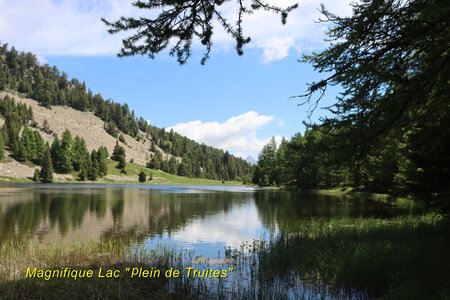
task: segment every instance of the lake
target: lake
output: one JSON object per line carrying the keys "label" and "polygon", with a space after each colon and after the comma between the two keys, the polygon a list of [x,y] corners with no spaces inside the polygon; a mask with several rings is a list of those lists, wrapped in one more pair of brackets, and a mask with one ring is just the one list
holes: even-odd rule
{"label": "lake", "polygon": [[283,231],[289,230],[289,226],[301,220],[314,217],[331,218],[352,218],[364,216],[386,216],[386,207],[373,202],[342,197],[274,190],[266,190],[244,187],[216,186],[148,185],[90,185],[68,184],[12,184],[0,186],[0,242],[7,242],[12,240],[35,239],[42,241],[66,239],[72,240],[87,239],[94,240],[123,239],[124,241],[137,240],[149,246],[163,242],[185,249],[195,249],[197,254],[213,257],[226,247],[238,248],[243,242],[257,239],[266,239]]}
{"label": "lake", "polygon": [[216,186],[146,185],[14,184],[4,185],[0,186],[0,242],[34,239],[43,241],[66,239],[71,240],[100,240],[119,239],[137,241],[148,247],[162,243],[186,250],[195,250],[196,254],[208,257],[215,257],[227,247],[238,248],[244,242],[250,242],[256,239],[268,239],[282,232],[289,231],[293,225],[305,219],[316,218],[355,218],[365,216],[383,216],[387,213],[385,205],[363,200],[356,201],[352,198],[275,190],[266,190],[244,187]]}
{"label": "lake", "polygon": [[[448,257],[449,248],[448,225],[442,215],[431,212],[416,213],[379,202],[344,195],[228,186],[86,184],[12,184],[1,183],[0,188],[0,251],[6,264],[0,266],[1,289],[15,293],[25,270],[28,265],[46,265],[42,260],[58,268],[70,264],[73,259],[82,264],[105,261],[115,269],[114,259],[138,263],[147,253],[156,258],[161,245],[176,252],[160,256],[168,269],[172,263],[181,268],[188,265],[204,268],[236,268],[227,279],[203,281],[187,279],[167,281],[164,285],[169,293],[180,291],[195,298],[200,291],[205,297],[241,298],[331,298],[358,299],[392,297],[411,298],[442,298],[449,294],[448,285],[450,263]],[[126,281],[106,288],[111,296],[125,288],[129,293],[147,291],[147,282],[138,288],[132,286],[139,281]],[[90,287],[81,281],[72,283],[85,292],[84,297],[97,295],[97,286],[107,283],[100,280]],[[47,296],[46,286],[27,281],[25,291],[38,291],[36,298]],[[89,243],[86,250],[79,241],[98,242],[99,247]],[[182,253],[183,259],[179,261],[177,253]],[[164,261],[165,257],[171,261],[168,266]],[[73,290],[70,284],[65,291]]]}

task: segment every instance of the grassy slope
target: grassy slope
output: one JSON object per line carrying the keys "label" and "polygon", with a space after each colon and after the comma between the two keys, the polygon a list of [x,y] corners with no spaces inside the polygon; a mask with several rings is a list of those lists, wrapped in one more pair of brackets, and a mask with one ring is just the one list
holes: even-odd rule
{"label": "grassy slope", "polygon": [[[113,175],[115,179],[104,178],[100,178],[94,182],[97,183],[139,183],[138,178],[138,174],[142,169],[146,174],[148,179],[152,173],[152,180],[147,180],[146,184],[180,184],[203,185],[242,185],[242,182],[238,181],[226,181],[224,182],[217,180],[198,178],[191,178],[179,176],[167,173],[160,170],[155,170],[147,168],[137,164],[128,162],[126,165],[126,174],[122,174],[119,169],[116,168],[117,162],[108,159],[108,175]],[[8,177],[6,176],[0,176],[0,182],[33,182],[29,179]],[[74,179],[70,182],[83,183],[92,183],[92,181],[77,181],[78,172],[73,171],[72,175]],[[66,181],[56,180],[53,182],[68,182]],[[33,167],[31,163],[26,164]]]}
{"label": "grassy slope", "polygon": [[130,182],[127,178],[131,176],[135,178],[131,182],[138,182],[138,174],[142,169],[146,174],[148,179],[151,173],[154,180],[149,180],[145,183],[160,184],[188,184],[211,185],[242,185],[242,182],[238,181],[226,181],[223,184],[221,181],[215,180],[196,178],[191,178],[179,176],[171,174],[158,170],[154,170],[141,166],[137,164],[128,162],[126,165],[126,170],[127,174],[122,174],[119,169],[116,168],[117,162],[108,159],[108,175],[124,176],[124,182]]}

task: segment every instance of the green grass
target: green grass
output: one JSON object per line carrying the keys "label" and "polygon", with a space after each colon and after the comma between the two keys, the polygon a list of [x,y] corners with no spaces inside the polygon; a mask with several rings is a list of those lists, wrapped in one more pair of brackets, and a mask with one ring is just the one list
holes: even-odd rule
{"label": "green grass", "polygon": [[5,182],[22,183],[27,183],[32,182],[32,180],[25,178],[19,178],[4,176],[0,176],[0,182]]}
{"label": "green grass", "polygon": [[[284,299],[292,297],[292,291],[296,289],[301,297],[306,288],[312,289],[317,297],[348,298],[417,299],[448,299],[450,292],[448,284],[450,280],[449,261],[450,242],[448,238],[449,227],[446,218],[434,212],[419,216],[402,216],[389,219],[308,219],[299,224],[295,232],[283,234],[267,243],[256,241],[252,244],[243,244],[241,249],[230,249],[226,251],[226,259],[221,263],[220,268],[234,266],[236,276],[230,279],[231,283],[226,289],[222,280],[194,280],[183,275],[178,279],[140,279],[123,277],[109,280],[97,278],[79,280],[65,279],[25,279],[26,268],[58,269],[69,266],[78,269],[93,269],[95,274],[99,268],[120,270],[125,274],[125,268],[133,266],[166,270],[171,267],[182,270],[185,265],[195,265],[206,269],[210,267],[209,259],[199,261],[195,254],[187,254],[162,246],[153,250],[147,250],[132,241],[114,240],[101,242],[81,241],[68,241],[40,242],[33,240],[21,243],[5,243],[0,245],[0,294],[6,298],[55,299],[59,297],[74,298],[144,298],[263,299]],[[129,245],[136,245],[135,251],[130,251]]]}
{"label": "green grass", "polygon": [[[167,280],[163,278],[142,279],[123,276],[117,279],[106,279],[97,277],[100,266],[104,270],[120,270],[122,274],[126,274],[126,268],[135,266],[142,267],[167,268],[169,263],[175,267],[178,266],[176,259],[175,252],[169,249],[163,249],[164,251],[145,253],[146,260],[142,260],[138,263],[136,257],[130,257],[126,261],[124,243],[111,241],[98,243],[90,241],[52,242],[41,243],[36,241],[32,241],[22,244],[1,244],[0,249],[0,255],[2,259],[0,263],[0,298],[23,299],[59,299],[63,298],[72,299],[118,299],[129,298],[134,299],[143,298],[160,299],[169,297],[166,287]],[[74,280],[70,278],[52,278],[48,281],[42,278],[25,278],[27,267],[46,270],[53,269],[59,269],[67,267],[80,270],[93,270],[96,275],[91,278],[87,278]],[[183,290],[178,293],[182,295]]]}
{"label": "green grass", "polygon": [[449,297],[450,267],[450,242],[447,238],[449,227],[443,216],[433,213],[420,216],[407,216],[384,220],[380,219],[335,220],[327,221],[319,219],[305,221],[297,230],[295,234],[286,234],[271,242],[269,246],[259,251],[258,260],[261,275],[266,282],[272,282],[281,277],[286,283],[291,282],[295,283],[299,278],[342,292],[347,295],[358,296],[358,292],[362,292],[362,298],[415,299],[445,299]]}
{"label": "green grass", "polygon": [[108,159],[107,165],[108,167],[108,175],[125,176],[134,176],[136,184],[138,181],[138,175],[142,169],[146,174],[148,179],[151,173],[154,180],[149,180],[145,183],[154,184],[181,184],[204,185],[242,185],[242,182],[238,181],[225,181],[223,184],[222,181],[216,180],[207,179],[199,178],[191,178],[179,176],[167,173],[160,170],[156,170],[150,169],[134,163],[127,162],[125,170],[126,170],[126,174],[121,173],[121,172],[117,167],[116,169],[117,163],[115,161]]}
{"label": "green grass", "polygon": [[[214,180],[201,178],[190,178],[171,174],[158,170],[153,170],[134,163],[127,162],[125,170],[126,170],[126,174],[121,173],[120,169],[116,168],[118,162],[108,159],[107,163],[108,171],[107,175],[113,175],[123,177],[123,179],[117,179],[113,180],[105,178],[98,178],[94,183],[140,183],[138,180],[138,174],[143,169],[149,179],[151,173],[154,180],[147,180],[145,184],[168,184],[203,185],[219,185],[240,186],[244,185],[239,181],[227,181],[223,182],[218,180]],[[33,182],[29,179],[0,176],[0,182],[5,182],[26,183]],[[78,172],[74,171],[70,174],[74,177],[70,182],[75,183],[92,183],[92,181],[78,181]],[[29,162],[25,164],[32,167],[38,167]],[[54,182],[69,182],[66,180],[60,181],[56,180]],[[130,176],[135,178],[131,181],[126,177],[131,177]],[[32,177],[33,173],[29,175]]]}
{"label": "green grass", "polygon": [[403,209],[411,211],[423,211],[426,207],[424,201],[418,201],[410,197],[395,197],[391,195],[387,194],[366,192],[357,190],[351,187],[342,187],[344,188],[324,189],[315,190],[311,191],[321,194],[328,195],[346,195],[354,197],[362,197],[369,200],[381,202],[390,204]]}

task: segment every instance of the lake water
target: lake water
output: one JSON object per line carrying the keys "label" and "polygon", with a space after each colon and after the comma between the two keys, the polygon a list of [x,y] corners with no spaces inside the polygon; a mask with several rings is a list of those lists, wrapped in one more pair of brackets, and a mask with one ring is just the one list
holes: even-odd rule
{"label": "lake water", "polygon": [[[151,260],[160,257],[150,250],[169,250],[168,256],[163,253],[162,259],[170,258],[170,264],[182,270],[189,265],[201,270],[212,268],[219,270],[234,267],[233,271],[222,281],[215,278],[185,278],[168,281],[165,287],[170,291],[189,291],[228,298],[349,299],[384,298],[385,294],[393,298],[415,298],[428,299],[432,290],[436,299],[448,298],[448,271],[450,267],[448,257],[448,228],[439,215],[432,213],[416,215],[411,211],[395,209],[381,203],[353,197],[302,192],[225,186],[66,184],[4,184],[0,185],[0,249],[12,250],[15,245],[40,242],[45,247],[59,242],[68,249],[79,241],[107,242],[124,253],[118,260],[127,259],[132,263],[149,257],[151,266],[155,262]],[[259,248],[255,251],[230,251],[230,247],[237,249],[245,242],[251,244],[255,240],[270,240],[269,246]]]}
{"label": "lake water", "polygon": [[377,203],[340,196],[331,196],[276,190],[263,190],[244,187],[212,186],[151,185],[20,184],[1,184],[0,189],[0,243],[22,240],[36,239],[43,242],[51,240],[98,240],[120,239],[137,243],[149,248],[162,243],[171,245],[184,250],[195,250],[196,255],[208,257],[216,257],[222,253],[226,247],[238,248],[244,242],[251,242],[255,239],[267,239],[282,232],[287,232],[299,222],[313,218],[350,218],[372,216],[378,217],[386,215],[386,208]]}

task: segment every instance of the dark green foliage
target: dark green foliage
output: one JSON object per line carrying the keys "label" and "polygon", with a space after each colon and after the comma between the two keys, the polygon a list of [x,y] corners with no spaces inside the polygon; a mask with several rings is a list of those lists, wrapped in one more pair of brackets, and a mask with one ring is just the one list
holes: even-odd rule
{"label": "dark green foliage", "polygon": [[83,160],[80,166],[80,170],[78,174],[78,180],[83,181],[85,181],[88,177],[88,170],[90,167],[90,160],[86,159],[87,160]]}
{"label": "dark green foliage", "polygon": [[32,179],[35,183],[36,182],[40,181],[40,171],[39,169],[35,169],[33,175]]}
{"label": "dark green foliage", "polygon": [[[172,131],[166,132],[164,128],[160,129],[149,125],[149,131],[152,138],[152,146],[156,140],[158,146],[163,150],[170,153],[175,156],[182,156],[183,160],[188,159],[180,170],[181,174],[188,172],[192,177],[201,178],[233,180],[238,180],[251,174],[251,166],[244,160],[221,150],[195,142]],[[163,170],[167,170],[171,173],[178,173],[180,166],[175,161],[162,161],[160,166]],[[153,153],[157,154],[158,150],[155,145]],[[147,166],[150,166],[151,160]]]}
{"label": "dark green foliage", "polygon": [[192,177],[192,164],[190,159],[186,157],[184,158],[183,158],[181,163],[180,163],[177,171],[177,175],[179,176]]}
{"label": "dark green foliage", "polygon": [[153,169],[158,170],[162,169],[163,158],[161,153],[160,151],[156,150],[150,161],[147,163],[147,167]]}
{"label": "dark green foliage", "polygon": [[13,118],[16,123],[20,125],[25,125],[29,121],[33,120],[33,112],[31,107],[21,103],[16,103],[12,97],[7,95],[2,99],[0,99],[0,114],[7,118],[8,116]]}
{"label": "dark green foliage", "polygon": [[76,172],[81,170],[81,165],[87,160],[89,155],[84,139],[79,137],[80,136],[76,136],[74,141],[72,153],[72,162],[73,168]]}
{"label": "dark green foliage", "polygon": [[126,163],[126,156],[125,149],[121,146],[119,144],[117,140],[116,143],[116,144],[113,150],[113,155],[112,153],[111,159],[112,159],[118,162],[118,164],[116,167],[121,170],[122,173],[126,173],[125,169]]}
{"label": "dark green foliage", "polygon": [[98,155],[96,150],[92,150],[90,158],[90,164],[88,164],[88,179],[94,181],[98,178],[99,174],[99,167],[97,157],[98,159]]}
{"label": "dark green foliage", "polygon": [[257,173],[262,173],[263,176],[257,174],[253,177],[255,181],[259,178],[259,182],[255,182],[260,185],[273,185],[279,183],[278,179],[279,175],[277,171],[277,156],[276,158],[277,146],[274,137],[272,137],[271,141],[261,149],[258,159],[258,165],[261,170],[257,170]]}
{"label": "dark green foliage", "polygon": [[117,138],[119,132],[117,127],[114,122],[108,121],[110,122],[105,122],[104,127],[105,131],[109,134],[115,138]]}
{"label": "dark green foliage", "polygon": [[38,148],[43,141],[38,132],[35,133],[26,126],[25,126],[22,132],[22,135],[19,144],[19,150],[16,156],[19,161],[24,161],[31,160],[35,162],[40,161],[40,156],[43,152],[38,152],[39,150],[43,151],[43,148]]}
{"label": "dark green foliage", "polygon": [[42,161],[42,165],[40,173],[40,180],[45,183],[48,183],[53,182],[53,170],[52,159],[50,151],[50,147],[48,143],[47,142],[45,152]]}
{"label": "dark green foliage", "polygon": [[[221,7],[226,1],[191,0],[187,1],[171,1],[161,0],[157,1],[138,1],[132,4],[138,8],[150,10],[150,16],[154,12],[159,13],[156,18],[149,19],[145,17],[121,17],[117,22],[109,22],[104,19],[101,20],[111,28],[107,31],[112,34],[131,30],[134,34],[123,40],[123,46],[118,56],[145,55],[152,58],[171,44],[170,55],[176,55],[179,63],[184,64],[191,55],[191,47],[193,40],[198,39],[207,49],[201,61],[202,65],[208,58],[212,47],[213,24],[215,19],[236,42],[236,50],[239,55],[243,55],[243,46],[250,42],[250,37],[245,37],[241,26],[244,16],[260,9],[273,12],[281,15],[282,24],[285,24],[288,13],[297,7],[297,3],[284,9],[259,0],[252,0],[249,6],[244,5],[244,1],[240,1],[236,11],[237,21],[236,25],[228,21],[221,11]],[[174,43],[169,43],[172,39],[176,39]]]}
{"label": "dark green foliage", "polygon": [[126,173],[125,169],[126,165],[126,163],[125,156],[120,156],[118,160],[117,168],[121,170],[122,173]]}
{"label": "dark green foliage", "polygon": [[154,153],[157,151],[155,145],[155,144],[152,140],[151,143],[150,151]]}
{"label": "dark green foliage", "polygon": [[145,170],[141,170],[138,177],[139,182],[143,182],[142,183],[146,181],[147,179],[147,177],[144,171]]}
{"label": "dark green foliage", "polygon": [[126,144],[126,141],[123,135],[121,134],[120,133],[118,140],[124,144]]}
{"label": "dark green foliage", "polygon": [[[20,161],[25,161],[32,158],[36,155],[35,142],[31,131],[27,127],[27,123],[32,120],[33,114],[31,107],[21,103],[15,103],[14,99],[7,95],[2,99],[0,101],[0,114],[5,117],[5,123],[3,127],[3,148],[5,145],[9,146],[13,156]],[[20,133],[22,126],[25,126],[21,138]]]}
{"label": "dark green foliage", "polygon": [[36,160],[35,162],[40,165],[45,151],[45,146],[46,148],[45,142],[41,135],[40,136],[39,132],[35,131],[34,133],[36,145]]}
{"label": "dark green foliage", "polygon": [[69,129],[65,129],[65,130],[62,135],[61,142],[61,146],[59,150],[60,151],[59,156],[59,160],[56,165],[55,163],[55,168],[63,173],[70,173],[72,170],[72,161],[73,141],[71,133]]}
{"label": "dark green foliage", "polygon": [[19,143],[18,152],[16,156],[16,159],[19,161],[23,162],[27,161],[28,157],[28,152],[26,147],[23,143]]}
{"label": "dark green foliage", "polygon": [[111,158],[112,160],[119,161],[119,160],[121,156],[125,156],[125,149],[121,146],[120,146],[118,141],[116,141],[116,144],[113,150],[113,152]]}
{"label": "dark green foliage", "polygon": [[168,172],[171,174],[175,174],[177,173],[178,165],[177,161],[176,161],[175,157],[171,156],[168,162]]}
{"label": "dark green foliage", "polygon": [[32,161],[34,163],[40,165],[42,160],[43,155],[45,151],[45,142],[44,140],[38,131],[34,131],[30,130],[29,131],[27,127],[24,127],[28,130],[24,130],[23,135],[24,141],[25,139],[25,135],[28,135],[27,139],[29,141],[27,145],[28,149],[29,156],[28,159]]}
{"label": "dark green foliage", "polygon": [[107,164],[108,152],[105,146],[100,146],[97,152],[98,171],[99,177],[102,177],[106,175],[107,173]]}
{"label": "dark green foliage", "polygon": [[19,139],[19,135],[20,127],[19,123],[17,121],[17,117],[18,116],[13,113],[7,115],[5,120],[4,127],[5,125],[6,137],[7,143],[10,148],[14,147],[14,144],[18,143]]}
{"label": "dark green foliage", "polygon": [[2,133],[0,133],[0,159],[1,161],[4,157],[5,151],[5,145],[4,138]]}
{"label": "dark green foliage", "polygon": [[49,127],[48,121],[45,119],[43,123],[43,128],[42,126],[43,131],[49,134],[52,134],[52,132]]}
{"label": "dark green foliage", "polygon": [[261,167],[258,163],[254,168],[252,178],[252,183],[255,184],[263,186],[267,184],[265,184],[264,176],[268,176],[264,174],[263,173]]}
{"label": "dark green foliage", "polygon": [[84,140],[75,138],[76,145],[74,144],[70,130],[66,129],[63,133],[61,140],[56,135],[52,145],[51,150],[54,167],[57,172],[64,173],[70,173],[72,170],[72,165],[77,168],[79,167],[81,159],[82,161],[86,155],[87,151],[84,144]]}

